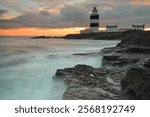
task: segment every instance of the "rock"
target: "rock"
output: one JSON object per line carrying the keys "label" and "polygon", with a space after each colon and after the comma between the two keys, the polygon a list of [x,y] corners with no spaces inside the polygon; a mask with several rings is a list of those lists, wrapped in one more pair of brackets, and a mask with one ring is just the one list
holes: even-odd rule
{"label": "rock", "polygon": [[63,77],[65,76],[65,74],[61,69],[57,69],[56,74],[56,76]]}
{"label": "rock", "polygon": [[75,67],[62,69],[57,70],[54,79],[64,79],[65,83],[67,83],[68,87],[63,96],[63,99],[91,100],[110,99],[150,99],[150,57],[149,59],[150,53],[150,32],[138,31],[130,31],[123,33],[122,40],[116,47],[103,49],[101,51],[103,54],[102,68],[93,68],[92,66],[86,65],[76,65]]}
{"label": "rock", "polygon": [[145,61],[144,66],[146,67],[150,67],[150,59],[147,59],[147,61]]}
{"label": "rock", "polygon": [[93,33],[79,34],[69,34],[63,37],[66,39],[90,39],[105,40],[119,40],[122,35],[122,32],[101,32],[97,33]]}
{"label": "rock", "polygon": [[[58,76],[58,78],[63,76],[63,77],[68,85],[68,87],[65,93],[64,94],[63,99],[81,99],[88,100],[93,99],[91,100],[104,99],[111,99],[115,96],[119,95],[120,89],[118,83],[120,82],[119,78],[121,74],[118,74],[118,72],[115,72],[115,70],[111,71],[104,68],[94,68],[88,65],[76,65],[75,67],[71,68],[67,68],[59,70],[57,70],[56,75],[56,79]],[[114,82],[109,82],[107,79],[107,78],[109,74],[109,78]],[[118,75],[117,77],[117,73]],[[111,79],[112,78],[114,79]]]}
{"label": "rock", "polygon": [[100,53],[95,53],[97,52],[93,53],[95,52],[91,53],[93,52],[89,53],[76,53],[72,54],[75,55],[78,56],[76,55],[82,56],[80,55],[84,56],[88,56],[91,55],[89,56],[94,55],[92,56],[97,55]]}
{"label": "rock", "polygon": [[124,32],[123,35],[122,40],[117,46],[117,47],[126,48],[131,46],[140,47],[150,47],[150,32],[148,31],[126,31],[128,32]]}
{"label": "rock", "polygon": [[118,48],[114,47],[108,47],[110,48],[105,48],[100,51],[104,54],[107,54],[113,52],[119,51],[120,50],[119,46]]}
{"label": "rock", "polygon": [[109,48],[102,50],[103,54],[104,54],[103,59],[103,66],[108,66],[110,65],[123,67],[124,66],[129,66],[133,65],[138,62],[138,61],[147,57],[149,57],[150,51],[150,32],[138,31],[131,31],[123,33],[122,41],[118,44],[116,48]]}
{"label": "rock", "polygon": [[118,59],[121,55],[120,53],[110,52],[112,53],[105,54],[103,57],[104,60],[113,60],[114,61]]}
{"label": "rock", "polygon": [[127,96],[128,94],[129,99],[150,99],[150,67],[146,67],[149,66],[150,66],[150,58],[143,61],[142,59],[142,62],[137,63],[136,65],[131,67],[127,72],[125,76],[121,81],[122,90]]}
{"label": "rock", "polygon": [[82,100],[80,99],[89,100],[95,100],[102,99],[98,96],[99,95],[94,92],[93,91],[91,88],[85,87],[76,88],[78,87],[74,88],[70,88],[67,90],[68,91],[64,93],[63,99],[67,100],[65,99],[70,100],[68,99],[73,100],[71,99],[78,100]]}
{"label": "rock", "polygon": [[144,54],[150,54],[150,47],[137,47],[132,46],[128,47],[128,49],[126,51],[126,52],[131,53],[144,53],[142,54],[146,53]]}
{"label": "rock", "polygon": [[103,66],[108,66],[112,65],[112,69],[116,69],[118,65],[118,67],[127,71],[124,78],[121,80],[122,92],[125,98],[128,99],[150,99],[150,83],[149,79],[150,73],[149,69],[150,67],[150,59],[148,58],[150,53],[150,32],[137,31],[133,31],[131,32],[125,32],[123,35],[121,43],[118,44],[116,48],[105,49],[104,53],[103,62]]}

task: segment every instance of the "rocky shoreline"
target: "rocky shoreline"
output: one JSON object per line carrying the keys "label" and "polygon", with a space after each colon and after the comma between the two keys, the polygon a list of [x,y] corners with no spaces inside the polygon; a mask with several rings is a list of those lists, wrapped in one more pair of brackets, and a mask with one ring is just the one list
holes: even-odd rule
{"label": "rocky shoreline", "polygon": [[119,38],[122,34],[124,32],[101,32],[97,33],[92,33],[78,34],[68,34],[64,36],[39,36],[31,37],[31,39],[48,39],[52,38],[63,39],[88,39],[103,40],[120,40],[120,38]]}
{"label": "rocky shoreline", "polygon": [[71,68],[58,69],[55,74],[54,79],[65,79],[65,83],[67,83],[68,87],[66,91],[63,96],[63,99],[84,100],[106,100],[139,99],[150,99],[150,32],[136,31],[130,31],[122,34],[121,39],[122,40],[116,47],[110,48],[106,48],[100,51],[104,54],[103,55],[102,68],[94,68],[90,66],[86,65],[76,65],[75,67]]}
{"label": "rocky shoreline", "polygon": [[120,40],[119,36],[120,37],[121,36],[123,32],[101,32],[97,33],[92,33],[78,34],[69,34],[63,37],[66,39],[88,39],[103,40]]}

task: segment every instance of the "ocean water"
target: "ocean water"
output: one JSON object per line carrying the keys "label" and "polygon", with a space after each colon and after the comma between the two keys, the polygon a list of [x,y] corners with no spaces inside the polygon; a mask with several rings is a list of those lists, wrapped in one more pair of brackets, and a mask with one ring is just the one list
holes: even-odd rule
{"label": "ocean water", "polygon": [[[117,41],[91,40],[76,40],[54,39],[31,39],[28,37],[0,37],[0,99],[23,100],[55,100],[62,99],[63,94],[67,87],[63,81],[56,81],[52,79],[57,69],[76,66],[74,65],[79,64],[85,64],[90,65],[94,67],[101,67],[102,55],[99,53],[102,48],[115,46],[119,42]],[[72,55],[78,53],[98,53],[100,54],[86,55]]]}

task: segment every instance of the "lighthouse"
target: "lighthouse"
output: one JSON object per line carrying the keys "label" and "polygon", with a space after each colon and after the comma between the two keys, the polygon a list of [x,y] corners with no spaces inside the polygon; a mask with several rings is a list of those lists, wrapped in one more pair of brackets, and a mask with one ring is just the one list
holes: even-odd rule
{"label": "lighthouse", "polygon": [[96,33],[100,32],[99,29],[99,14],[97,9],[96,6],[94,6],[91,13],[90,14],[90,28],[88,28],[84,30],[80,30],[80,34],[86,33],[84,34],[89,33]]}
{"label": "lighthouse", "polygon": [[92,11],[90,15],[90,28],[92,31],[93,32],[99,32],[99,16],[98,11],[96,7],[97,6],[94,6]]}

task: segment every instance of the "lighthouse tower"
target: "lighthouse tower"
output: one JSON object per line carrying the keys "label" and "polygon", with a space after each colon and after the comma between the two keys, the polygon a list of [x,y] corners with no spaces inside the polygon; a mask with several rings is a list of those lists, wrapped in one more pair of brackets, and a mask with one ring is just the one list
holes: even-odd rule
{"label": "lighthouse tower", "polygon": [[94,6],[91,14],[90,15],[90,28],[92,32],[99,32],[99,18],[98,9],[97,11],[96,6]]}

